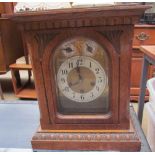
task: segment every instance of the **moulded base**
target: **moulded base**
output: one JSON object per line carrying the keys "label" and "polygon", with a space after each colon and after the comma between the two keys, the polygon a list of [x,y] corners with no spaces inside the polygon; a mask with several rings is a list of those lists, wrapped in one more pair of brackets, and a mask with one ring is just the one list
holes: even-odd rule
{"label": "moulded base", "polygon": [[72,130],[66,131],[62,130],[58,131],[52,130],[44,130],[38,129],[38,130],[35,134],[32,139],[32,146],[33,150],[75,150],[104,151],[140,151],[141,145],[141,143],[137,134],[134,128],[134,124],[132,119],[130,125],[130,130],[90,130],[92,131],[86,130],[77,130],[70,131]]}

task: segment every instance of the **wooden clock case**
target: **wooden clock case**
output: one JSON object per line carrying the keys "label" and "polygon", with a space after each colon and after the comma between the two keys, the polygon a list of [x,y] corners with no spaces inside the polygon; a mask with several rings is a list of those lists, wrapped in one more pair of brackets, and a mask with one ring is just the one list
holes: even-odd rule
{"label": "wooden clock case", "polygon": [[[96,27],[98,28],[72,28],[72,30],[65,30],[57,31],[58,33],[47,45],[43,54],[42,60],[43,76],[44,80],[46,78],[45,82],[45,86],[47,94],[46,93],[48,102],[49,112],[49,118],[51,122],[53,121],[54,123],[49,124],[48,128],[52,130],[56,130],[61,128],[62,130],[69,129],[67,130],[76,129],[86,129],[84,130],[91,129],[98,129],[119,128],[128,128],[128,119],[127,115],[122,118],[118,118],[119,113],[117,112],[119,111],[118,107],[118,103],[117,101],[117,105],[115,101],[118,100],[119,77],[117,71],[119,68],[119,64],[118,57],[117,53],[110,42],[103,36],[98,33],[97,32],[100,28],[102,33],[102,28]],[[80,36],[92,39],[101,44],[105,49],[105,46],[108,52],[109,50],[108,56],[109,54],[109,62],[112,62],[109,67],[110,69],[110,75],[109,79],[110,87],[110,94],[109,98],[110,102],[110,108],[109,113],[105,114],[95,115],[91,114],[83,116],[83,118],[80,114],[78,115],[63,115],[58,112],[56,102],[56,93],[55,88],[56,86],[54,78],[55,76],[53,70],[53,65],[49,66],[50,62],[52,65],[53,55],[54,53],[52,52],[62,41],[67,39],[76,37],[80,37]],[[46,126],[45,124],[45,130],[47,127]],[[116,82],[111,82],[111,81],[115,81]],[[126,112],[124,109],[124,113]],[[82,126],[80,125],[78,124],[82,124]],[[123,106],[122,103],[121,106]],[[51,72],[48,71],[50,70]]]}
{"label": "wooden clock case", "polygon": [[[35,78],[35,84],[37,89],[39,104],[41,118],[40,119],[40,127],[32,139],[32,145],[33,149],[68,150],[108,150],[131,151],[138,151],[140,148],[140,142],[133,125],[129,112],[130,88],[131,51],[132,45],[132,40],[134,25],[145,10],[150,7],[141,5],[121,6],[115,6],[84,8],[61,9],[49,11],[28,13],[19,13],[12,15],[6,15],[9,19],[16,21],[19,27],[24,34],[24,38],[31,56],[33,69]],[[105,114],[90,115],[63,115],[58,112],[56,104],[56,94],[53,68],[50,65],[53,60],[53,51],[60,43],[66,39],[77,36],[82,36],[94,40],[98,43],[105,49],[108,56],[110,72],[108,78],[110,87],[109,104],[109,113]]]}

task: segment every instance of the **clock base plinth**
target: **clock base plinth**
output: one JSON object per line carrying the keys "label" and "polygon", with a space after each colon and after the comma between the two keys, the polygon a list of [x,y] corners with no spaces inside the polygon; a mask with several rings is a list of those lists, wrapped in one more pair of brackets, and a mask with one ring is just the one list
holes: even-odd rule
{"label": "clock base plinth", "polygon": [[79,131],[73,130],[73,132],[69,131],[66,130],[66,132],[62,131],[61,132],[57,130],[58,131],[44,130],[38,130],[35,134],[32,139],[32,146],[33,150],[80,150],[109,151],[140,151],[141,145],[141,143],[135,130],[133,126],[133,123],[131,121],[130,129],[128,130],[89,130]]}

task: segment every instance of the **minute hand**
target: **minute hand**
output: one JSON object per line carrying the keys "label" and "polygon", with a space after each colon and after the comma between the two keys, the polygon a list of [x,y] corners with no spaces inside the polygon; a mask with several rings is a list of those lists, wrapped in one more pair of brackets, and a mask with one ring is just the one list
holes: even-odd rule
{"label": "minute hand", "polygon": [[84,80],[83,79],[80,73],[82,72],[80,72],[80,68],[81,67],[77,66],[77,70],[78,74],[80,80]]}

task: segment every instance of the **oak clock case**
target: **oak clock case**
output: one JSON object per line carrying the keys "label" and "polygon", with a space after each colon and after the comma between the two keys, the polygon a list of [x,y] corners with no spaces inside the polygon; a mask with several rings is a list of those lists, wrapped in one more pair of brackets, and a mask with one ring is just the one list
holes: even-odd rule
{"label": "oak clock case", "polygon": [[[47,96],[48,102],[50,119],[55,122],[54,126],[51,122],[51,129],[58,129],[61,125],[61,129],[93,129],[101,129],[109,127],[112,128],[119,128],[118,109],[118,80],[118,67],[119,69],[118,57],[111,43],[103,36],[92,30],[81,30],[77,32],[75,31],[69,31],[60,34],[54,37],[47,46],[43,58],[43,67],[45,83],[45,87],[47,92]],[[69,124],[66,128],[65,124]],[[79,126],[80,123],[83,126]]]}
{"label": "oak clock case", "polygon": [[130,79],[131,53],[133,30],[134,26],[144,12],[149,6],[135,4],[133,5],[119,5],[78,8],[62,9],[57,9],[46,11],[18,13],[5,16],[16,22],[21,30],[31,57],[34,74],[36,89],[38,93],[38,97],[40,113],[40,125],[37,131],[32,138],[32,149],[60,150],[97,150],[140,151],[141,143],[137,131],[136,122],[129,107]]}

